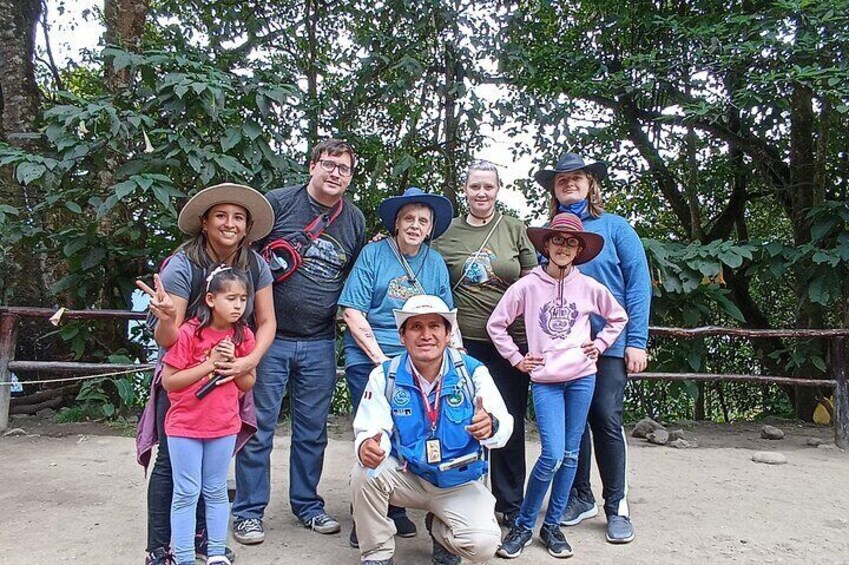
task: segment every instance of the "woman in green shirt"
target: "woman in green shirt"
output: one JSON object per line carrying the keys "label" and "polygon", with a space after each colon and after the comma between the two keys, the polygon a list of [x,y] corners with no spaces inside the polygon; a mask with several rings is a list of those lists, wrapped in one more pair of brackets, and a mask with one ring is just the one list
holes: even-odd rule
{"label": "woman in green shirt", "polygon": [[[514,420],[514,432],[507,445],[491,454],[491,481],[497,512],[501,512],[505,523],[511,524],[521,505],[526,472],[525,455],[524,419],[528,398],[529,376],[513,367],[496,351],[486,331],[488,318],[509,286],[537,265],[536,253],[526,234],[526,226],[519,220],[496,211],[495,205],[501,184],[496,166],[486,161],[476,161],[469,166],[465,176],[464,190],[469,210],[468,214],[454,219],[448,229],[432,246],[442,255],[448,267],[455,304],[458,310],[458,322],[467,352],[487,366]],[[509,332],[525,354],[527,345],[522,318],[509,328]]]}

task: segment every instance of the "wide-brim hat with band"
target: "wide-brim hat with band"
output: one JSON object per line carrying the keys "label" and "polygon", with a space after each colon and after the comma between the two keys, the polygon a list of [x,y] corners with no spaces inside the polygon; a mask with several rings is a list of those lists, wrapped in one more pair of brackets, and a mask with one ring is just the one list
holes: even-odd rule
{"label": "wide-brim hat with band", "polygon": [[411,297],[406,301],[401,309],[393,309],[396,325],[400,329],[403,324],[410,318],[417,316],[429,314],[436,314],[447,320],[453,329],[456,324],[457,309],[450,309],[441,298],[431,295],[416,295]]}
{"label": "wide-brim hat with band", "polygon": [[554,182],[557,174],[571,172],[580,170],[584,170],[590,173],[599,181],[603,179],[607,176],[607,167],[606,163],[599,161],[589,163],[585,162],[582,157],[575,153],[564,153],[558,160],[554,169],[544,169],[537,172],[534,176],[535,180],[544,188],[553,192],[554,188]]}
{"label": "wide-brim hat with band", "polygon": [[195,236],[201,231],[203,215],[212,207],[219,204],[231,204],[241,206],[248,211],[252,224],[245,235],[254,241],[264,238],[271,231],[274,221],[274,212],[269,202],[260,192],[248,186],[232,183],[223,183],[203,189],[190,198],[181,210],[178,217],[178,227],[183,233]]}
{"label": "wide-brim hat with band", "polygon": [[582,223],[579,217],[573,214],[564,212],[557,214],[548,226],[539,228],[527,228],[527,234],[532,244],[543,255],[548,256],[544,243],[551,237],[555,235],[571,236],[580,240],[582,244],[582,251],[573,259],[573,264],[580,264],[588,262],[597,256],[605,245],[603,237],[595,233],[584,231]]}
{"label": "wide-brim hat with band", "polygon": [[453,218],[453,207],[450,201],[444,196],[427,193],[417,187],[408,187],[401,196],[390,197],[381,202],[378,209],[379,215],[384,226],[390,234],[394,233],[396,217],[398,213],[404,206],[415,203],[419,203],[429,206],[433,211],[433,230],[430,238],[435,239],[447,230]]}

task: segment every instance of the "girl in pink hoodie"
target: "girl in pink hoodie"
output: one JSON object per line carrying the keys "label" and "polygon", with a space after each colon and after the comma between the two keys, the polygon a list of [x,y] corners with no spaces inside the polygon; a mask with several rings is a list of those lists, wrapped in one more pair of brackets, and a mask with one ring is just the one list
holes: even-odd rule
{"label": "girl in pink hoodie", "polygon": [[[542,448],[542,452],[530,476],[520,512],[498,551],[498,556],[515,559],[531,541],[533,529],[547,491],[552,488],[549,504],[540,533],[540,539],[553,557],[566,558],[573,553],[559,526],[576,472],[579,449],[595,385],[596,359],[617,337],[627,323],[627,314],[606,287],[580,272],[575,266],[589,261],[601,251],[605,241],[599,235],[583,231],[582,221],[572,213],[560,213],[547,228],[528,228],[528,235],[537,250],[549,259],[548,264],[536,268],[509,288],[488,320],[487,330],[500,354],[519,370],[529,373]],[[524,315],[529,353],[523,357],[506,329],[519,315]],[[601,316],[607,323],[595,338],[591,339],[590,315]]]}

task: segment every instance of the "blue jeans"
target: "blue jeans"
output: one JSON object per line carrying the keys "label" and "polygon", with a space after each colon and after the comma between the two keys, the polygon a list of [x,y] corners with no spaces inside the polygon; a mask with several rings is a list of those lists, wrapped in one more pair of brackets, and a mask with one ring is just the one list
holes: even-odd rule
{"label": "blue jeans", "polygon": [[224,555],[228,529],[229,511],[229,502],[227,490],[227,475],[236,440],[236,435],[213,439],[199,439],[168,436],[167,441],[171,459],[174,487],[171,510],[171,528],[174,544],[174,556],[178,565],[195,564],[195,549],[196,507],[202,490],[206,509],[206,525],[208,536],[208,556]]}
{"label": "blue jeans", "polygon": [[352,413],[356,414],[371,372],[374,369],[375,365],[371,363],[365,363],[363,364],[357,364],[346,367],[346,378],[352,402]]}
{"label": "blue jeans", "polygon": [[532,383],[531,387],[541,442],[542,452],[530,475],[524,498],[516,524],[527,529],[533,529],[546,494],[550,486],[552,491],[544,521],[545,525],[558,525],[565,510],[576,471],[580,446],[595,385],[595,374],[574,380],[553,384]]}
{"label": "blue jeans", "polygon": [[257,368],[257,379],[253,392],[257,415],[257,432],[236,456],[236,494],[232,512],[237,519],[262,518],[270,499],[270,457],[282,403],[288,385],[291,403],[292,430],[289,467],[290,481],[289,498],[293,513],[304,522],[324,512],[324,500],[316,493],[321,476],[327,439],[326,424],[334,391],[336,369],[334,340],[300,341],[276,337]]}

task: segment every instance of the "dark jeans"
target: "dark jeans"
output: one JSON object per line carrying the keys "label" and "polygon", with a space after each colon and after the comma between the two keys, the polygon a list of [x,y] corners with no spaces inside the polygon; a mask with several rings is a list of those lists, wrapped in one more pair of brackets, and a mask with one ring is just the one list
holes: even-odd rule
{"label": "dark jeans", "polygon": [[623,409],[624,393],[627,382],[626,364],[623,358],[601,356],[597,363],[597,377],[595,390],[588,416],[588,425],[582,438],[577,475],[573,484],[572,496],[578,495],[581,499],[591,502],[595,501],[590,484],[590,474],[593,446],[603,486],[604,509],[608,517],[615,515],[630,516],[627,500],[627,446],[623,426]]}
{"label": "dark jeans", "polygon": [[[148,508],[148,534],[147,551],[151,552],[159,548],[170,548],[171,536],[171,527],[170,518],[173,490],[172,469],[168,445],[164,428],[165,419],[170,403],[166,392],[160,388],[157,394],[157,401],[155,409],[157,430],[159,441],[157,453],[148,484],[147,504]],[[201,501],[197,504],[196,517],[196,527],[199,531],[204,529],[206,521],[205,510],[205,504],[201,495]]]}
{"label": "dark jeans", "polygon": [[326,425],[335,386],[335,340],[298,341],[277,336],[257,368],[257,379],[253,392],[256,408],[258,431],[236,455],[236,494],[232,509],[233,516],[239,519],[262,518],[270,500],[271,480],[271,453],[282,402],[288,388],[291,404],[292,424],[289,466],[289,500],[293,512],[303,523],[324,512],[324,499],[318,495],[317,489],[322,474],[327,437]]}
{"label": "dark jeans", "polygon": [[[352,403],[352,412],[355,416],[368,380],[371,372],[375,366],[370,363],[365,364],[357,364],[346,367],[346,380],[348,385]],[[392,519],[396,519],[406,515],[406,509],[390,504],[387,515]]]}
{"label": "dark jeans", "polygon": [[[468,354],[486,365],[504,401],[508,411],[514,418],[513,432],[505,447],[490,451],[490,471],[492,492],[496,499],[496,511],[506,513],[518,511],[522,503],[526,474],[525,447],[525,416],[528,402],[529,376],[510,365],[498,352],[494,345],[490,342],[466,340],[465,344]],[[520,345],[520,350],[523,355],[527,353],[527,345]]]}

